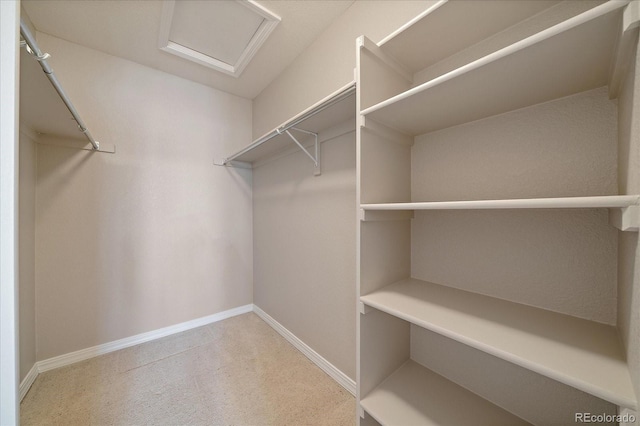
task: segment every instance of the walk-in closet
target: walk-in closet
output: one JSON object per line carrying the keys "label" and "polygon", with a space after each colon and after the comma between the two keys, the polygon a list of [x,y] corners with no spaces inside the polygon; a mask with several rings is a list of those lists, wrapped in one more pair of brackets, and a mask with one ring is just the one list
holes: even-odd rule
{"label": "walk-in closet", "polygon": [[640,45],[640,0],[100,0],[1,0],[0,113],[0,425],[181,425],[185,424],[419,426],[576,425],[640,425]]}

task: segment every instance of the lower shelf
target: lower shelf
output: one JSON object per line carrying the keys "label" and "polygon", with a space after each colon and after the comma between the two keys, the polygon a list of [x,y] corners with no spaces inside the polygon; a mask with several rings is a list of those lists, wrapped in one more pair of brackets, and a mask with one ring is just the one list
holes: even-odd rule
{"label": "lower shelf", "polygon": [[413,361],[409,360],[399,369],[361,400],[361,406],[376,420],[383,425],[459,426],[470,425],[476,426],[487,425],[525,425],[530,424],[523,420]]}
{"label": "lower shelf", "polygon": [[387,286],[361,298],[363,303],[392,315],[553,379],[620,406],[635,409],[637,403],[617,331],[614,327],[545,310],[448,287],[414,279],[408,279]]}

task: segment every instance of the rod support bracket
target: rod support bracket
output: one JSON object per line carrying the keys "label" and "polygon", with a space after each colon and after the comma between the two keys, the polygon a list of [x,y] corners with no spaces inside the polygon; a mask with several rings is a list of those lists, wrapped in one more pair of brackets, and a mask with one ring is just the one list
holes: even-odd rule
{"label": "rod support bracket", "polygon": [[[314,162],[314,176],[318,176],[321,175],[320,162],[320,150],[318,138],[318,134],[317,133],[301,129],[294,127],[290,127],[290,130],[294,130],[314,136],[314,155],[311,154],[294,135],[292,135],[288,128],[283,131],[298,145],[298,147]],[[282,130],[277,129],[278,134],[282,134]]]}
{"label": "rod support bracket", "polygon": [[633,206],[618,208],[613,208],[609,209],[609,223],[616,228],[622,231],[627,231],[638,232],[640,228],[640,206],[632,205]]}
{"label": "rod support bracket", "polygon": [[360,314],[365,315],[369,313],[375,309],[367,305],[361,301],[358,302],[358,307]]}

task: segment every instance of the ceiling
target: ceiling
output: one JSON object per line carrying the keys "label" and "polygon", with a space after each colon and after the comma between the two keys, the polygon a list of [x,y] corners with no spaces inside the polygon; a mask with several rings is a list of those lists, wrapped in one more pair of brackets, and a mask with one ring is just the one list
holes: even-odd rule
{"label": "ceiling", "polygon": [[[259,4],[280,17],[280,22],[239,77],[231,76],[160,50],[158,44],[163,5],[162,0],[59,0],[55,1],[23,0],[22,4],[34,26],[39,31],[119,57],[123,58],[252,100],[267,86],[342,13],[352,4],[354,0],[298,0],[258,0]],[[212,28],[212,37],[224,37]],[[204,3],[221,0],[200,0]]]}

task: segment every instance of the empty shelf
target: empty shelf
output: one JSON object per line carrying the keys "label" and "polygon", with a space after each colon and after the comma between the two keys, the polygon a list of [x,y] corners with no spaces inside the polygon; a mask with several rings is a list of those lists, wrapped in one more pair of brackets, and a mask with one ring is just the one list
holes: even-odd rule
{"label": "empty shelf", "polygon": [[364,110],[362,114],[390,127],[412,135],[417,135],[461,124],[567,96],[606,85],[618,35],[622,9],[628,2],[607,2],[566,21],[445,74]]}
{"label": "empty shelf", "polygon": [[379,43],[380,47],[406,67],[411,73],[415,73],[470,46],[530,17],[558,3],[558,0],[547,1],[531,0],[512,2],[499,0],[478,2],[440,1]]}
{"label": "empty shelf", "polygon": [[369,204],[362,204],[361,208],[365,210],[448,210],[473,209],[541,209],[564,208],[622,208],[640,204],[640,195],[623,195],[621,196],[603,196],[548,198],[522,199],[487,200],[457,201],[429,202],[391,203]]}
{"label": "empty shelf", "polygon": [[442,426],[446,425],[457,426],[471,425],[475,426],[486,425],[521,425],[530,424],[495,405],[413,361],[409,360],[399,369],[361,400],[362,407],[375,419],[383,425],[408,425]]}
{"label": "empty shelf", "polygon": [[617,332],[614,327],[562,314],[452,288],[414,279],[408,279],[390,285],[361,298],[362,303],[390,314],[568,385],[620,406],[635,409],[637,404],[628,369]]}

